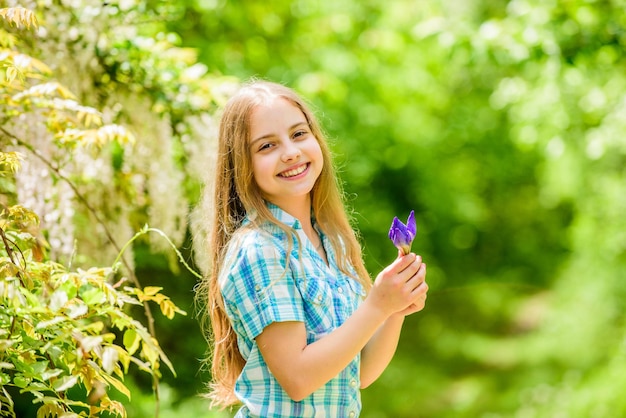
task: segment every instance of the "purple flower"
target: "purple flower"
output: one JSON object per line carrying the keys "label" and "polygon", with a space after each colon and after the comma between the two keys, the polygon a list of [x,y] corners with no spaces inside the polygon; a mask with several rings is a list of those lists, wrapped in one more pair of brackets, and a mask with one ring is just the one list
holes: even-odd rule
{"label": "purple flower", "polygon": [[406,226],[396,217],[394,217],[389,233],[389,238],[398,249],[405,255],[410,252],[412,242],[416,236],[417,228],[413,209],[408,218]]}

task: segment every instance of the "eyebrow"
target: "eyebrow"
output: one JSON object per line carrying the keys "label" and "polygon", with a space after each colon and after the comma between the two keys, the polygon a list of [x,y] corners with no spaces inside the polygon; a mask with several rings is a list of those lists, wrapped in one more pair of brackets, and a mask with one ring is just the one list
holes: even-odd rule
{"label": "eyebrow", "polygon": [[[251,147],[257,142],[274,136],[275,134],[273,133],[269,133],[271,134],[266,134],[254,139],[250,142],[250,147]],[[305,121],[301,121],[296,123],[289,128],[290,131],[302,125],[306,125],[308,128],[309,124]]]}

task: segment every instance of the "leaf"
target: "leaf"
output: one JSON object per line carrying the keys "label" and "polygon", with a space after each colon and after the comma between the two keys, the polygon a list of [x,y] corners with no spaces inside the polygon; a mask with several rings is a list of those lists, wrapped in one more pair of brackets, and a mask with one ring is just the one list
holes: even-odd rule
{"label": "leaf", "polygon": [[119,358],[118,356],[118,352],[114,347],[106,346],[103,351],[101,360],[103,369],[108,373],[112,374],[117,364]]}
{"label": "leaf", "polygon": [[123,368],[123,370],[118,370],[117,369],[116,374],[120,375],[121,378],[124,374],[128,373],[128,369],[131,359],[131,357],[128,352],[120,347],[116,346],[116,347],[118,351],[119,362],[120,362]]}
{"label": "leaf", "polygon": [[106,374],[101,374],[100,376],[107,382],[115,387],[119,392],[123,394],[130,400],[131,398],[131,394],[129,389],[119,380],[113,377]]}
{"label": "leaf", "polygon": [[56,403],[46,403],[40,407],[37,411],[37,418],[41,418],[56,417],[64,413],[64,409]]}
{"label": "leaf", "polygon": [[39,373],[39,378],[45,381],[58,376],[62,374],[64,370],[60,369],[49,369],[40,374]]}
{"label": "leaf", "polygon": [[70,319],[75,319],[84,315],[88,314],[89,310],[88,306],[84,302],[79,299],[74,299],[68,304],[67,309],[67,314]]}
{"label": "leaf", "polygon": [[145,288],[144,286],[143,293],[147,296],[153,296],[163,289],[162,287],[150,286],[146,286]]}
{"label": "leaf", "polygon": [[112,400],[108,398],[107,399],[103,399],[100,405],[104,408],[110,412],[115,414],[123,418],[127,418],[127,413],[125,408],[121,402]]}
{"label": "leaf", "polygon": [[31,10],[21,7],[10,7],[0,9],[0,16],[4,19],[11,24],[13,24],[17,27],[22,27],[29,28],[34,27],[35,29],[38,25],[37,19],[35,15]]}
{"label": "leaf", "polygon": [[10,261],[6,260],[7,261],[4,260],[0,262],[0,277],[1,279],[5,279],[13,277],[17,277],[17,275],[20,271],[20,269],[14,264]]}
{"label": "leaf", "polygon": [[72,375],[70,376],[65,376],[55,381],[52,385],[55,391],[61,392],[69,389],[74,386],[78,383],[78,376]]}
{"label": "leaf", "polygon": [[72,412],[65,412],[58,416],[58,418],[80,418],[85,416]]}
{"label": "leaf", "polygon": [[13,399],[12,399],[10,394],[9,394],[6,390],[3,385],[2,388],[2,395],[0,395],[0,401],[3,405],[3,409],[5,409],[8,418],[15,418],[14,405]]}
{"label": "leaf", "polygon": [[[157,341],[150,334],[141,323],[135,320],[132,320],[131,323],[135,326],[137,331],[141,337],[143,342],[142,346],[143,346],[142,352],[147,346],[149,352],[146,354],[152,359],[156,353],[161,357],[162,362],[166,364],[172,373],[176,376],[176,374],[173,366],[168,358],[159,346]],[[152,367],[158,364],[154,362],[151,362]]]}
{"label": "leaf", "polygon": [[32,377],[35,377],[43,375],[43,373],[47,370],[48,366],[48,362],[46,361],[39,361],[32,364],[30,366],[30,370],[33,374]]}
{"label": "leaf", "polygon": [[139,347],[141,339],[138,333],[133,329],[129,329],[124,332],[123,342],[124,346],[130,355],[133,355]]}
{"label": "leaf", "polygon": [[100,336],[89,336],[82,338],[80,341],[80,345],[82,349],[85,353],[87,353],[95,349],[101,345],[104,339]]}
{"label": "leaf", "polygon": [[8,362],[0,362],[0,369],[14,369],[15,367],[16,366],[12,363]]}
{"label": "leaf", "polygon": [[56,290],[50,298],[49,307],[53,312],[56,312],[62,308],[68,301],[68,297],[64,290]]}
{"label": "leaf", "polygon": [[9,66],[6,70],[5,74],[5,78],[8,84],[12,83],[16,78],[24,79],[23,74],[17,67],[13,66]]}
{"label": "leaf", "polygon": [[26,90],[13,96],[12,100],[19,101],[31,97],[59,97],[61,98],[50,103],[57,105],[55,108],[61,110],[72,110],[76,112],[87,112],[96,114],[100,113],[96,110],[89,107],[79,105],[75,100],[75,96],[64,86],[57,82],[48,82],[34,85]]}
{"label": "leaf", "polygon": [[68,319],[63,316],[56,316],[50,320],[38,322],[35,328],[35,329],[40,330],[47,328],[67,320]]}
{"label": "leaf", "polygon": [[169,319],[173,319],[176,313],[183,314],[181,315],[186,315],[186,312],[178,308],[171,300],[167,299],[160,302],[160,308],[163,314]]}
{"label": "leaf", "polygon": [[149,344],[144,341],[142,345],[142,349],[141,353],[144,358],[151,364],[152,368],[156,368],[158,364],[159,352],[154,344]]}
{"label": "leaf", "polygon": [[106,296],[100,289],[96,288],[93,288],[80,292],[80,296],[85,303],[90,306],[104,303],[106,300]]}
{"label": "leaf", "polygon": [[31,379],[26,378],[22,375],[18,375],[14,377],[13,382],[18,388],[26,388],[29,384],[31,381]]}
{"label": "leaf", "polygon": [[[23,159],[23,154],[18,152],[0,152],[0,174],[7,172],[14,173],[18,171],[21,167],[21,163]],[[8,68],[7,71],[8,74]]]}
{"label": "leaf", "polygon": [[[35,395],[36,393],[40,393],[40,391],[44,391],[49,390],[48,386],[40,382],[34,381],[33,381],[25,388],[20,392],[28,392]],[[43,394],[41,394],[41,397],[43,397]]]}
{"label": "leaf", "polygon": [[4,373],[0,373],[0,385],[3,386],[8,384],[11,382],[11,378],[8,374]]}

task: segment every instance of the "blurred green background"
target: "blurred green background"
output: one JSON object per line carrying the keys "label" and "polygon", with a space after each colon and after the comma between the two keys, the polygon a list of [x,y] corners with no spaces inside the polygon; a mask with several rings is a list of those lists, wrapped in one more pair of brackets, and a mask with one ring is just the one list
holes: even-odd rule
{"label": "blurred green background", "polygon": [[[300,0],[294,1],[156,0],[149,2],[182,47],[194,48],[210,73],[246,79],[257,77],[288,84],[311,102],[331,140],[356,226],[362,235],[367,266],[373,275],[393,260],[397,252],[386,237],[393,215],[404,220],[414,208],[419,232],[412,248],[428,263],[429,296],[426,309],[406,321],[397,355],[381,378],[363,393],[363,418],[500,417],[626,417],[626,310],[626,1],[562,0],[462,1]],[[209,378],[198,362],[207,348],[195,318],[191,315],[170,321],[157,317],[157,336],[178,372],[177,378],[164,373],[161,416],[213,416],[198,395]],[[180,307],[192,313],[194,276],[170,269],[172,264],[140,247],[135,250],[138,277],[151,277],[145,284],[161,285]],[[137,375],[133,399],[128,404],[130,418],[153,416],[150,382]],[[189,236],[182,248],[188,258],[192,256]]]}
{"label": "blurred green background", "polygon": [[404,219],[415,208],[419,231],[413,248],[428,262],[430,291],[426,310],[407,319],[397,356],[380,380],[363,392],[363,417],[626,417],[626,343],[624,330],[626,285],[626,1],[476,1],[352,0],[234,1],[188,1],[168,27],[181,36],[182,44],[199,49],[199,56],[213,71],[242,78],[259,77],[288,84],[310,99],[330,136],[357,225],[362,234],[367,264],[373,275],[394,258],[395,252],[385,235],[393,215]]}
{"label": "blurred green background", "polygon": [[373,275],[395,258],[395,251],[385,236],[393,215],[405,219],[411,209],[416,209],[419,232],[413,248],[428,262],[430,290],[427,309],[407,320],[397,355],[381,379],[363,392],[363,417],[626,417],[626,342],[624,333],[626,281],[626,1],[376,1],[370,0],[230,1],[180,1],[167,27],[180,35],[182,45],[194,47],[211,71],[244,79],[259,77],[288,84],[310,99],[331,139],[358,229],[362,234],[367,264]]}

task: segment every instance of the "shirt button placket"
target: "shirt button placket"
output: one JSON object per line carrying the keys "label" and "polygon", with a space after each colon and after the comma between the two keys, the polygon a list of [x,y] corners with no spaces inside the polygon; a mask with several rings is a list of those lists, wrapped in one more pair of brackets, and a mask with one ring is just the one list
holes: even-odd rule
{"label": "shirt button placket", "polygon": [[[351,379],[349,383],[349,386],[353,389],[355,389],[357,387],[357,383],[356,379]],[[354,409],[349,411],[348,417],[353,418],[357,416],[357,413]]]}

